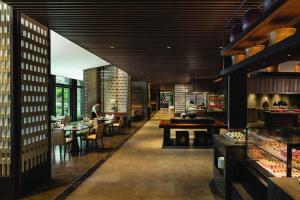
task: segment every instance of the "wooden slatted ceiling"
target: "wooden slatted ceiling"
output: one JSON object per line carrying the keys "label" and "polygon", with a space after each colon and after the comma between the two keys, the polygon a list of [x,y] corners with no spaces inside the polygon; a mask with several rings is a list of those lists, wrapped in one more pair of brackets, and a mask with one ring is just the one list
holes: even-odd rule
{"label": "wooden slatted ceiling", "polygon": [[[116,1],[92,0],[66,0],[62,1],[32,0],[3,0],[8,4],[30,16],[62,35],[95,54],[124,70],[137,79],[152,82],[174,82],[181,83],[189,81],[191,77],[210,78],[216,77],[222,67],[222,60],[219,47],[223,44],[224,34],[224,26],[240,4],[242,0],[180,0],[128,1],[120,0]],[[246,9],[255,8],[261,5],[261,0],[248,0],[235,18],[239,21]]]}

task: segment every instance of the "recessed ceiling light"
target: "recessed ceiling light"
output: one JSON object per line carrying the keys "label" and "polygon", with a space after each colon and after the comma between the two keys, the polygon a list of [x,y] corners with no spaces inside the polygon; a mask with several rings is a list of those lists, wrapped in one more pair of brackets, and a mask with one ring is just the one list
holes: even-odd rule
{"label": "recessed ceiling light", "polygon": [[116,48],[113,46],[108,47],[111,49],[112,49]]}
{"label": "recessed ceiling light", "polygon": [[169,49],[173,48],[170,46],[165,47],[168,49]]}
{"label": "recessed ceiling light", "polygon": [[286,55],[289,57],[291,57],[291,54]]}
{"label": "recessed ceiling light", "polygon": [[220,45],[219,49],[223,49],[222,45],[221,47]]}

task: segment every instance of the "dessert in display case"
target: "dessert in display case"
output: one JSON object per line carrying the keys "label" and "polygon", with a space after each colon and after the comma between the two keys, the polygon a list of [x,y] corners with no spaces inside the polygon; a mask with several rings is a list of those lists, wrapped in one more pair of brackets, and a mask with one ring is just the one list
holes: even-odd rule
{"label": "dessert in display case", "polygon": [[214,111],[224,111],[224,96],[225,95],[221,94],[208,93],[207,96],[207,106],[209,110]]}
{"label": "dessert in display case", "polygon": [[244,130],[229,130],[223,135],[234,143],[245,143],[246,139],[246,131]]}
{"label": "dessert in display case", "polygon": [[268,177],[291,177],[300,178],[300,129],[284,128],[277,129],[275,128],[249,128],[247,131],[246,141],[247,149],[247,156],[249,163],[253,166],[260,172],[264,175]]}

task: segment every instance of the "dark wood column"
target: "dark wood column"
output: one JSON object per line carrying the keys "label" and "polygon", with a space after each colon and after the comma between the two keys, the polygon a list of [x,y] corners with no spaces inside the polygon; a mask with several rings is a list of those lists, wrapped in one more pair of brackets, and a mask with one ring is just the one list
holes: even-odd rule
{"label": "dark wood column", "polygon": [[51,101],[49,101],[49,111],[50,115],[52,115],[56,116],[56,76],[52,75],[50,75],[49,78],[49,99],[51,99]]}
{"label": "dark wood column", "polygon": [[22,128],[21,115],[22,115],[21,110],[22,105],[21,104],[21,70],[21,13],[15,10],[12,10],[11,21],[13,25],[12,38],[12,50],[11,55],[13,84],[11,84],[12,97],[11,100],[11,173],[12,187],[10,188],[11,192],[9,195],[12,199],[16,199],[20,196],[22,192],[21,179],[21,144],[21,132]]}
{"label": "dark wood column", "polygon": [[[84,70],[84,93],[85,97],[84,101],[85,115],[86,115],[91,118],[92,117],[91,113],[93,105],[94,105],[99,102],[103,102],[103,98],[100,97],[101,86],[102,87],[104,87],[104,85],[100,85],[99,83],[100,79],[99,74],[100,76],[101,71],[99,72],[100,71],[96,68],[92,68],[94,69],[90,69]],[[101,104],[101,110],[103,110],[103,104]]]}
{"label": "dark wood column", "polygon": [[71,79],[71,91],[70,93],[71,97],[70,101],[71,113],[72,121],[76,121],[77,119],[77,80],[73,79]]}
{"label": "dark wood column", "polygon": [[239,71],[241,72],[236,72],[232,74],[228,75],[227,80],[227,119],[228,127],[231,128],[245,128],[247,125],[247,73],[244,71]]}

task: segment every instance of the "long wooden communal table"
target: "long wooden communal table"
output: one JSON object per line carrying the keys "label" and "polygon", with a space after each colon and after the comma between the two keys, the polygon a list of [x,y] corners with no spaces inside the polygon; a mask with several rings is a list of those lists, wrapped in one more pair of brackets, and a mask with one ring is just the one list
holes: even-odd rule
{"label": "long wooden communal table", "polygon": [[163,146],[172,146],[173,144],[172,139],[171,141],[170,130],[173,129],[207,129],[209,135],[215,134],[219,134],[220,132],[220,128],[227,128],[228,126],[223,122],[215,119],[213,123],[189,123],[171,123],[170,120],[161,120],[160,125],[159,123],[159,128],[163,128]]}

